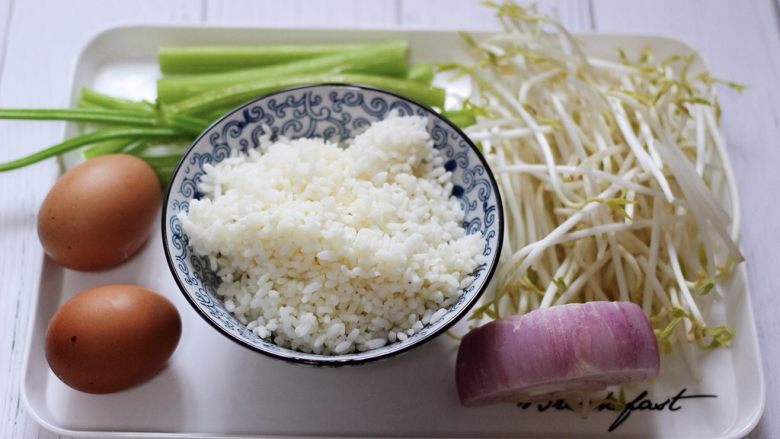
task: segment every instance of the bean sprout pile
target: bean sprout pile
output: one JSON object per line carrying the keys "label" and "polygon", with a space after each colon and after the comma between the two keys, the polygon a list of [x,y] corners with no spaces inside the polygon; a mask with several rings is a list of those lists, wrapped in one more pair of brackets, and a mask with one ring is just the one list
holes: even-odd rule
{"label": "bean sprout pile", "polygon": [[736,185],[719,128],[720,109],[713,89],[718,82],[739,89],[739,85],[721,81],[695,67],[695,55],[658,58],[648,49],[632,59],[621,51],[613,60],[588,56],[582,44],[553,19],[513,3],[494,4],[505,31],[478,41],[463,33],[473,55],[473,63],[444,65],[440,67],[471,78],[472,92],[459,106],[477,120],[465,131],[484,151],[498,180],[507,218],[504,248],[494,291],[472,314],[472,320],[493,319],[566,303],[600,300],[632,301],[640,305],[650,320],[665,352],[678,344],[695,377],[699,375],[692,346],[708,349],[727,344],[735,335],[729,327],[708,323],[710,307],[722,296],[721,285],[743,258],[738,248],[739,214]]}

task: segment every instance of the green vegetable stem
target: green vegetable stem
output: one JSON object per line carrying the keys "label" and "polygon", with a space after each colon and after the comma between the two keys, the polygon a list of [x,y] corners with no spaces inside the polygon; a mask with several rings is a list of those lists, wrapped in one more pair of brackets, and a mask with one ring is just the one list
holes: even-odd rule
{"label": "green vegetable stem", "polygon": [[162,73],[166,75],[178,74],[211,73],[233,70],[282,64],[307,59],[329,55],[333,55],[371,46],[367,44],[331,44],[329,45],[251,45],[247,46],[239,45],[227,46],[215,45],[193,46],[169,46],[161,47],[158,51],[158,60]]}
{"label": "green vegetable stem", "polygon": [[181,132],[167,128],[116,127],[101,129],[85,134],[77,136],[22,158],[3,163],[0,163],[0,172],[7,171],[23,167],[40,161],[75,149],[84,146],[98,143],[109,140],[142,137],[152,139],[170,139],[181,137]]}
{"label": "green vegetable stem", "polygon": [[169,104],[213,89],[263,81],[270,81],[312,74],[348,72],[396,77],[404,77],[407,73],[407,61],[408,43],[401,41],[392,41],[387,43],[374,44],[351,50],[309,59],[300,60],[282,64],[218,73],[170,76],[158,80],[158,101],[163,104]]}
{"label": "green vegetable stem", "polygon": [[163,107],[169,114],[207,114],[212,108],[222,108],[235,106],[254,97],[291,87],[308,84],[327,83],[346,83],[366,85],[381,88],[401,94],[427,105],[440,108],[444,105],[445,93],[444,89],[429,86],[413,81],[388,77],[354,74],[343,74],[325,73],[319,74],[267,79],[227,86],[202,93],[176,103]]}
{"label": "green vegetable stem", "polygon": [[[215,120],[235,106],[258,96],[291,87],[319,83],[341,83],[360,84],[384,89],[401,94],[429,106],[443,108],[445,96],[444,89],[433,86],[434,70],[430,63],[424,62],[408,67],[409,42],[398,40],[356,44],[307,45],[191,46],[172,46],[159,48],[158,55],[160,68],[164,75],[157,83],[157,100],[153,102],[131,100],[108,95],[88,88],[82,89],[76,107],[59,109],[0,109],[0,119],[65,121],[82,123],[86,132],[26,156],[0,164],[0,172],[17,169],[60,154],[79,149],[87,159],[107,154],[121,153],[135,155],[151,165],[164,185],[167,181],[188,144]],[[449,117],[459,125],[466,126],[475,122],[469,114],[453,113]]]}

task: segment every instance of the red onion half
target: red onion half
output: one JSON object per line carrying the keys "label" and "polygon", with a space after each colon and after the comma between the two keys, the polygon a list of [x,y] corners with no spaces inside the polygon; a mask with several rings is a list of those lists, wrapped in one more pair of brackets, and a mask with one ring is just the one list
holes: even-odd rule
{"label": "red onion half", "polygon": [[529,401],[593,390],[603,389],[607,386],[654,377],[658,374],[660,362],[657,341],[649,322],[640,307],[633,303],[600,301],[581,304],[568,304],[537,310],[521,316],[511,316],[491,322],[473,330],[462,339],[457,357],[456,380],[460,400],[466,407],[503,402]]}

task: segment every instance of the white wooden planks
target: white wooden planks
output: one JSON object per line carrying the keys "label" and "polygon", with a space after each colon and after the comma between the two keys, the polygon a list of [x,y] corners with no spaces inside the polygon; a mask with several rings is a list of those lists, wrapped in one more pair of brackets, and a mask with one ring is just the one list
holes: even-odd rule
{"label": "white wooden planks", "polygon": [[355,28],[385,28],[397,26],[396,2],[392,0],[355,1],[351,0],[289,0],[285,1],[269,0],[244,0],[232,1],[206,0],[205,19],[209,24],[221,24],[267,27]]}
{"label": "white wooden planks", "polygon": [[[119,1],[84,0],[79,2],[31,1],[0,1],[0,11],[11,19],[9,25],[0,17],[1,35],[6,35],[3,68],[0,78],[0,107],[55,107],[67,105],[70,91],[71,72],[78,54],[89,38],[101,30],[119,24],[142,23],[175,23],[200,21],[201,3],[184,0],[162,2],[147,0],[129,2]],[[19,396],[20,380],[22,369],[22,351],[25,345],[31,299],[40,274],[42,251],[35,232],[35,216],[39,205],[58,173],[55,161],[50,160],[22,171],[0,174],[0,276],[3,280],[0,295],[0,422],[0,438],[38,437],[50,438],[58,436],[39,428],[23,411]],[[1,122],[0,127],[0,160],[4,161],[24,155],[62,140],[62,124],[46,122]]]}
{"label": "white wooden planks", "polygon": [[[780,284],[774,269],[774,243],[780,242],[778,195],[780,188],[780,148],[776,147],[779,132],[780,78],[780,27],[778,23],[778,0],[739,2],[732,0],[660,0],[649,1],[599,0],[583,1],[561,0],[541,2],[543,11],[557,9],[562,22],[572,30],[662,34],[680,38],[699,50],[715,74],[749,84],[749,89],[742,97],[725,90],[720,94],[724,112],[724,130],[728,140],[742,198],[744,249],[749,260],[749,274],[767,374],[768,391],[767,414],[751,438],[780,437],[780,424],[770,416],[780,409],[780,402],[773,392],[780,389],[771,371],[780,366],[780,352],[775,341],[780,334],[773,294]],[[243,26],[382,28],[392,27],[488,30],[499,28],[491,12],[480,5],[478,0],[259,0],[182,0],[160,1],[84,0],[66,3],[55,0],[0,0],[0,103],[1,107],[67,105],[71,70],[77,53],[91,35],[116,24],[161,23],[202,23]],[[18,390],[31,299],[39,272],[42,254],[34,231],[36,210],[58,171],[52,160],[17,173],[0,174],[0,335],[0,437],[58,437],[39,428],[21,409]],[[55,123],[0,122],[0,160],[10,159],[60,140],[62,125]]]}
{"label": "white wooden planks", "polygon": [[[500,28],[493,9],[483,6],[479,0],[399,0],[400,24],[405,27],[480,30],[496,30]],[[556,0],[550,0],[539,3],[539,9],[544,12],[556,14],[563,23],[573,31],[586,31],[591,29],[590,14],[590,3],[586,1]]]}

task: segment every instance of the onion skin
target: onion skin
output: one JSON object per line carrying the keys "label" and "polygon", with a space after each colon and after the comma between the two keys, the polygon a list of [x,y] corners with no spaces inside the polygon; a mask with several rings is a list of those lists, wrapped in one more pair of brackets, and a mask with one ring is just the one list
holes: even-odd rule
{"label": "onion skin", "polygon": [[658,375],[660,361],[657,340],[648,320],[639,306],[629,302],[602,302],[568,304],[537,310],[521,316],[512,316],[496,320],[471,331],[461,340],[456,363],[456,383],[461,403],[466,406],[475,406],[506,402],[529,401],[606,388],[607,386],[646,379]]}

